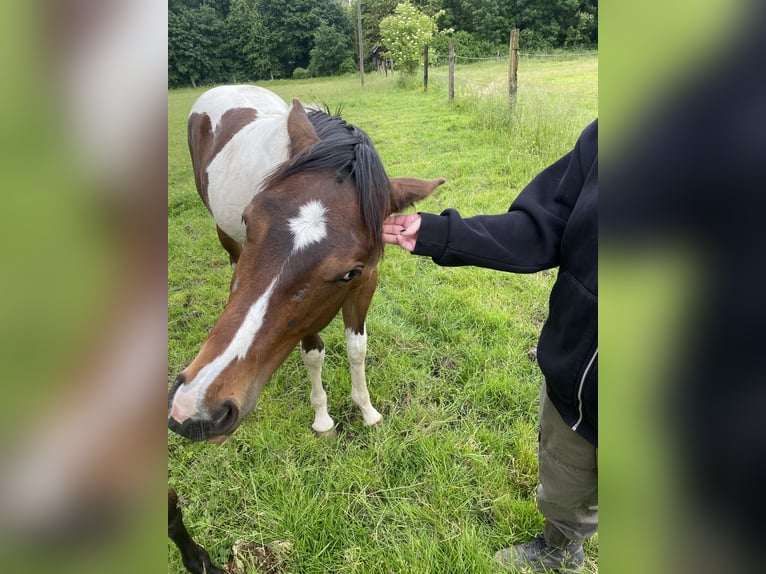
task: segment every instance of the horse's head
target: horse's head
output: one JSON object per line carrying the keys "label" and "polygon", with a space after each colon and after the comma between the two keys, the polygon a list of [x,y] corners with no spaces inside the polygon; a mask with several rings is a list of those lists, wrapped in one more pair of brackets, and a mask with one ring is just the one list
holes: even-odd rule
{"label": "horse's head", "polygon": [[177,377],[169,393],[169,428],[190,439],[219,442],[228,437],[255,407],[260,393],[268,380],[302,338],[320,332],[342,308],[347,319],[353,320],[355,298],[369,301],[377,281],[377,264],[382,252],[381,224],[385,217],[431,194],[444,180],[423,181],[411,178],[388,178],[366,134],[337,118],[335,126],[311,120],[296,99],[287,121],[291,158],[270,175],[245,210],[246,239],[232,278],[228,304],[194,360]]}

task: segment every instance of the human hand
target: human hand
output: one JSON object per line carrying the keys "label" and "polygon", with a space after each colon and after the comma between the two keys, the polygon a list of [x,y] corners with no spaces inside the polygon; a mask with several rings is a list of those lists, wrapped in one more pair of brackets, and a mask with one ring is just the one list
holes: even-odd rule
{"label": "human hand", "polygon": [[383,242],[396,244],[408,251],[412,252],[417,241],[421,218],[419,214],[407,214],[405,215],[393,215],[388,217],[383,223]]}

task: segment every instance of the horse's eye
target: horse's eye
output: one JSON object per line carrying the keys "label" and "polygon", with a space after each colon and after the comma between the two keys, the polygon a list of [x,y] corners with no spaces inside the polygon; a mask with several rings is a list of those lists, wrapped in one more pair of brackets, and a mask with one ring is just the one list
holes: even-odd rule
{"label": "horse's eye", "polygon": [[360,275],[362,271],[362,267],[355,267],[343,275],[340,279],[343,282],[349,282],[354,278]]}

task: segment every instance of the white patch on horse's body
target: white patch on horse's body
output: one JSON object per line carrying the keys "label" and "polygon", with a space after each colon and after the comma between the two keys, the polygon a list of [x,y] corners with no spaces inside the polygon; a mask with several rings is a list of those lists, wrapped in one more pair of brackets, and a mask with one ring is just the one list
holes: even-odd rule
{"label": "white patch on horse's body", "polygon": [[245,357],[263,323],[272,293],[279,277],[276,276],[264,293],[252,304],[240,326],[226,349],[217,357],[201,369],[192,381],[178,388],[174,398],[171,414],[175,420],[181,423],[195,414],[206,414],[204,407],[204,395],[209,386],[231,362]]}
{"label": "white patch on horse's body", "polygon": [[289,219],[289,227],[293,235],[294,242],[293,247],[293,254],[307,246],[320,241],[324,239],[327,235],[325,214],[326,210],[323,204],[317,200],[313,200],[301,206],[298,216]]}
{"label": "white patch on horse's body", "polygon": [[270,172],[289,157],[289,138],[287,130],[287,114],[278,116],[266,117],[258,117],[250,124],[241,129],[220,151],[207,167],[208,181],[208,200],[210,209],[217,224],[225,233],[241,244],[245,239],[245,227],[241,216],[252,199],[257,194],[264,179]]}
{"label": "white patch on horse's body", "polygon": [[213,131],[214,133],[225,111],[237,108],[250,108],[255,109],[260,117],[284,115],[289,108],[281,98],[269,90],[254,85],[231,85],[216,87],[207,91],[197,99],[189,113],[207,114],[210,118]]}
{"label": "white patch on horse's body", "polygon": [[224,113],[237,108],[248,108],[256,111],[255,120],[240,129],[220,150],[207,167],[208,184],[207,193],[209,207],[216,223],[225,233],[241,244],[245,238],[245,227],[241,219],[246,207],[257,193],[264,178],[277,166],[288,159],[290,142],[287,126],[289,107],[280,97],[266,89],[255,86],[238,85],[217,87],[205,92],[193,105],[190,114],[206,114],[210,119],[214,137],[222,137],[226,134],[215,134]]}

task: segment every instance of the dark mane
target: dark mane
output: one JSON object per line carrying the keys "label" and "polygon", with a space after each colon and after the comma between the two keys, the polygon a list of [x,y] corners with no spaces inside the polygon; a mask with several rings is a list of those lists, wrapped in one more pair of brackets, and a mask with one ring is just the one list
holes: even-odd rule
{"label": "dark mane", "polygon": [[310,110],[307,115],[319,137],[320,141],[286,161],[267,177],[263,184],[263,189],[279,184],[289,177],[298,173],[311,170],[330,170],[341,181],[349,177],[354,177],[362,218],[370,240],[375,249],[382,252],[382,222],[390,207],[390,182],[378,154],[366,133],[360,129],[349,124],[338,115],[332,115],[325,111]]}

